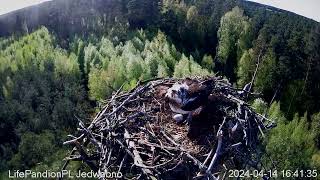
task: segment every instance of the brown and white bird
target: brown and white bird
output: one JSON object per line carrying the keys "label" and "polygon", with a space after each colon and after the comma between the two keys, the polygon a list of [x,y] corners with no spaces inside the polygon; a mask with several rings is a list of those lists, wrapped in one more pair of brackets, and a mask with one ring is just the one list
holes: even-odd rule
{"label": "brown and white bird", "polygon": [[182,107],[184,103],[184,101],[187,96],[187,92],[189,89],[189,84],[188,86],[185,82],[183,83],[176,83],[170,88],[168,90],[165,96],[165,98],[169,101],[169,105],[172,111],[176,113],[183,114],[189,114],[190,111],[183,110]]}
{"label": "brown and white bird", "polygon": [[192,119],[192,116],[201,113],[202,108],[200,107],[202,106],[206,104],[207,104],[208,98],[212,89],[212,85],[213,81],[206,81],[201,83],[197,81],[189,79],[187,79],[182,82],[176,83],[170,88],[168,90],[165,97],[169,101],[169,105],[172,111],[177,114],[173,117],[178,123],[184,121],[185,118],[181,118],[184,116],[187,116],[187,120],[189,123]]}

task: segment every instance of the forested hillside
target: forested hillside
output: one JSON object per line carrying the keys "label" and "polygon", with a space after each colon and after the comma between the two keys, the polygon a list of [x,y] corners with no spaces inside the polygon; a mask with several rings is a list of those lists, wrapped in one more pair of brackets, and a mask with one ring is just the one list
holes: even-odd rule
{"label": "forested hillside", "polygon": [[[0,16],[0,171],[5,179],[8,169],[46,169],[59,170],[67,150],[62,144],[67,135],[76,130],[78,117],[87,123],[98,109],[101,102],[122,86],[125,91],[131,90],[137,82],[159,77],[176,77],[203,76],[217,74],[227,77],[240,90],[246,83],[253,82],[252,89],[255,93],[261,93],[261,98],[251,102],[253,107],[262,114],[276,120],[278,126],[272,130],[266,139],[264,146],[265,160],[270,168],[285,169],[320,169],[320,35],[320,24],[309,19],[278,9],[244,1],[226,0],[184,0],[107,0],[55,0]],[[72,169],[85,168],[73,163]]]}

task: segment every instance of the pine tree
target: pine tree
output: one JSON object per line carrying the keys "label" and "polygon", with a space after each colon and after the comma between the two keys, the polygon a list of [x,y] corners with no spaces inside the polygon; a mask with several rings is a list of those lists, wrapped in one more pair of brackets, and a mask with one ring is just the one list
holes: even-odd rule
{"label": "pine tree", "polygon": [[212,56],[210,55],[205,54],[202,59],[201,64],[201,66],[209,70],[210,71],[212,71],[214,68],[214,64]]}
{"label": "pine tree", "polygon": [[290,168],[299,169],[306,169],[311,168],[312,162],[312,157],[316,150],[314,142],[314,135],[310,132],[308,128],[307,113],[301,118],[296,114],[292,121],[286,122],[286,121],[282,113],[280,112],[278,103],[274,103],[269,110],[270,118],[274,118],[277,119],[277,127],[271,130],[266,141],[266,148],[267,154],[265,154],[265,157],[270,164],[267,164],[271,167],[274,165],[270,163],[270,159],[272,159],[275,166],[282,169]]}

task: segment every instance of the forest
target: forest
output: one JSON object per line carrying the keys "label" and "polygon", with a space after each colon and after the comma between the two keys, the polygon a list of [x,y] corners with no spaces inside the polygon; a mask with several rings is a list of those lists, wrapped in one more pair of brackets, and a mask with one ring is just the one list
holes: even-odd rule
{"label": "forest", "polygon": [[[250,2],[238,0],[149,0],[112,0],[108,1],[96,0],[91,1],[81,0],[56,0],[0,16],[0,179],[6,179],[8,171],[13,169],[54,170],[59,171],[69,148],[61,144],[66,140],[67,135],[76,131],[79,118],[87,122],[101,109],[101,103],[122,86],[124,91],[129,91],[134,88],[137,82],[160,77],[184,77],[218,75],[228,78],[234,87],[241,88],[251,80],[258,68],[252,88],[255,93],[261,93],[261,98],[250,101],[252,107],[262,114],[276,121],[277,125],[267,136],[263,144],[264,158],[269,168],[286,169],[320,169],[320,23],[286,11]],[[70,170],[87,169],[81,163],[71,163]]]}

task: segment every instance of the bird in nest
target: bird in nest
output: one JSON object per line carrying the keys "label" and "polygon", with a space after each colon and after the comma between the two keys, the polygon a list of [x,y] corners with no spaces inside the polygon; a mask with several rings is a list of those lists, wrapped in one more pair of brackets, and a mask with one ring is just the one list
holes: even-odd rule
{"label": "bird in nest", "polygon": [[[208,97],[213,89],[214,81],[212,80],[208,80],[203,82],[199,82],[195,80],[192,80],[187,78],[181,82],[175,83],[172,87],[167,90],[165,97],[169,102],[169,105],[172,111],[177,114],[173,116],[177,123],[181,123],[186,119],[189,123],[192,119],[192,116],[201,113],[202,107],[208,101]],[[185,115],[188,118],[184,118]]]}

